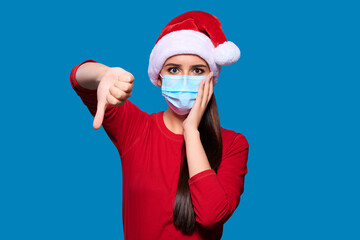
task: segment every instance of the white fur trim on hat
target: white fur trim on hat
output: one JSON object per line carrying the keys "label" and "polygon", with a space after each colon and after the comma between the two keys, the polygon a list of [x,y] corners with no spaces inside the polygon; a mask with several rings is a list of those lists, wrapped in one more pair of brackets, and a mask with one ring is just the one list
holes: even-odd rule
{"label": "white fur trim on hat", "polygon": [[209,37],[202,33],[192,30],[178,30],[165,35],[157,42],[150,55],[149,65],[148,70],[148,74],[152,83],[157,86],[157,82],[159,74],[166,60],[170,57],[175,55],[184,54],[193,54],[197,55],[205,60],[209,66],[210,69],[213,73],[213,77],[214,85],[216,84],[221,70],[221,65],[216,64],[214,57],[215,46],[212,42]]}

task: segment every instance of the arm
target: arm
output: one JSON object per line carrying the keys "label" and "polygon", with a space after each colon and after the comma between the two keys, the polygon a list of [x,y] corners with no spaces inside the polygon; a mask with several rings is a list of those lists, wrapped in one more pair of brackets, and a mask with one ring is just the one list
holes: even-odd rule
{"label": "arm", "polygon": [[86,90],[92,90],[97,92],[97,103],[96,112],[93,124],[95,129],[99,129],[102,124],[107,107],[111,105],[115,107],[123,105],[127,99],[131,96],[134,78],[132,74],[121,68],[117,67],[111,68],[100,63],[98,63],[92,60],[84,61],[75,71],[75,78],[78,85]]}
{"label": "arm", "polygon": [[86,62],[79,66],[79,67],[76,73],[76,79],[80,86],[87,89],[92,90],[93,90],[97,89],[98,85],[99,85],[100,81],[105,73],[110,67],[107,66],[103,64],[95,62]]}
{"label": "arm", "polygon": [[188,164],[189,172],[189,176],[190,178],[199,173],[205,170],[207,170],[211,169],[211,167],[208,160],[204,149],[201,142],[200,136],[200,132],[196,129],[195,130],[191,129],[187,130],[188,129],[184,129],[184,137],[186,149],[186,153]]}
{"label": "arm", "polygon": [[[148,114],[142,111],[127,98],[121,105],[115,106],[116,104],[107,105],[103,117],[102,126],[118,150],[121,157],[130,149],[137,138],[142,134],[148,123]],[[98,79],[100,78],[106,66],[93,60],[89,59],[73,67],[70,73],[70,82],[73,89],[93,116],[95,117],[98,112],[99,100],[99,89],[90,89],[97,85],[100,89],[104,84],[99,83]],[[123,79],[122,74],[125,70],[118,68],[111,68],[116,71],[106,71],[107,75],[113,73],[120,78]],[[102,94],[110,95],[111,89],[107,88]],[[123,87],[129,84],[126,80],[118,86]],[[106,78],[115,78],[110,76],[106,76]],[[116,91],[111,93],[116,95]],[[118,80],[116,84],[120,84]],[[125,75],[129,76],[130,73]]]}
{"label": "arm", "polygon": [[247,172],[248,144],[246,139],[242,134],[238,134],[237,136],[223,154],[222,160],[217,172],[208,168],[207,164],[209,164],[199,138],[193,139],[187,148],[187,152],[192,151],[187,155],[190,173],[191,165],[195,173],[189,180],[189,186],[193,205],[196,216],[196,221],[206,228],[211,228],[225,223],[234,212],[240,201],[240,197],[244,190],[244,177]]}

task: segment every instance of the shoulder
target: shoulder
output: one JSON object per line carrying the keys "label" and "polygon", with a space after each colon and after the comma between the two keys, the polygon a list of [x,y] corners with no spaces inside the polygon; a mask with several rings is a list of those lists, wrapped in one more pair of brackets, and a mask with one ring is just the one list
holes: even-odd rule
{"label": "shoulder", "polygon": [[221,128],[222,132],[223,146],[222,156],[222,160],[219,167],[218,173],[225,172],[231,172],[236,173],[238,176],[247,174],[247,166],[246,168],[248,158],[249,148],[249,144],[246,138],[242,133],[236,132],[232,130]]}
{"label": "shoulder", "polygon": [[246,138],[242,133],[221,127],[221,131],[223,144],[223,155],[224,157],[233,155],[237,153],[241,153],[248,150],[249,148],[249,144]]}
{"label": "shoulder", "polygon": [[249,145],[249,144],[246,138],[243,133],[236,132],[232,130],[221,127],[222,137],[224,148],[234,147],[239,146],[248,147]]}

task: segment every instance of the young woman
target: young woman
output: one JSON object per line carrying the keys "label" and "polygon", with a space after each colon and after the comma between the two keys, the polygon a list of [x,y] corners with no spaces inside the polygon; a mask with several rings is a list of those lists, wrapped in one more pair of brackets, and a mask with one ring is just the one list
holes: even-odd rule
{"label": "young woman", "polygon": [[134,76],[122,68],[116,67],[109,67],[90,59],[79,64],[72,69],[70,79],[72,86],[94,117],[93,128],[98,129],[102,126],[118,150],[121,158],[123,173],[123,219],[125,239],[220,239],[222,235],[223,225],[234,212],[240,201],[240,197],[244,190],[244,178],[247,172],[247,164],[249,145],[244,135],[221,127],[215,98],[212,87],[217,83],[221,67],[236,62],[240,56],[240,51],[235,44],[226,40],[219,21],[214,15],[200,11],[191,11],[178,16],[166,25],[151,52],[148,72],[151,82],[156,86],[161,87],[162,93],[169,106],[167,110],[151,114],[142,111],[128,99],[132,92]]}

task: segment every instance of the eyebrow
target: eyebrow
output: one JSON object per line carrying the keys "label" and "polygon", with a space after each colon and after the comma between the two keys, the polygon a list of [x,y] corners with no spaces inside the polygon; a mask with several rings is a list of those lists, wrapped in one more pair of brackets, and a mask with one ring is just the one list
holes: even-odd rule
{"label": "eyebrow", "polygon": [[[183,65],[179,64],[169,63],[170,64],[166,64],[165,67],[168,66],[173,66],[180,67]],[[203,67],[207,68],[208,67],[202,64],[196,64],[198,65],[193,65],[190,67],[194,68],[199,67]]]}

